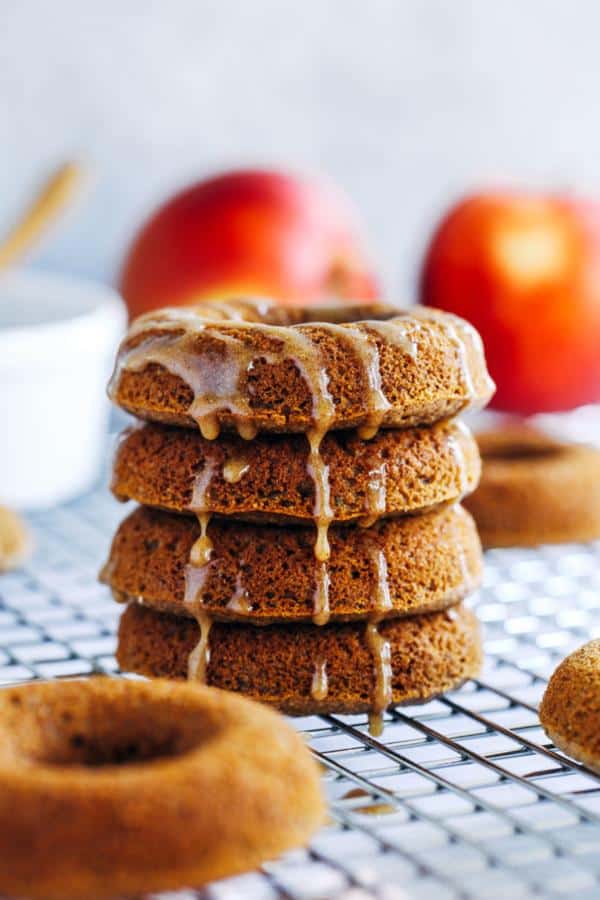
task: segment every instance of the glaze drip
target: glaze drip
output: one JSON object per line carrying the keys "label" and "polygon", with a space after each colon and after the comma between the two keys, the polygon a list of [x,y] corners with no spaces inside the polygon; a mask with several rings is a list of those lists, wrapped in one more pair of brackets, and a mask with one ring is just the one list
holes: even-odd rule
{"label": "glaze drip", "polygon": [[327,664],[326,660],[322,658],[318,658],[315,663],[315,667],[311,684],[311,696],[314,701],[321,701],[327,698],[328,692],[328,678],[326,668]]}
{"label": "glaze drip", "polygon": [[213,544],[211,538],[207,535],[207,530],[211,517],[211,513],[198,513],[197,516],[200,527],[200,535],[193,545],[190,552],[190,562],[193,567],[203,567],[210,561],[213,548]]}
{"label": "glaze drip", "polygon": [[226,607],[230,611],[242,615],[248,615],[252,610],[252,606],[249,600],[248,592],[243,583],[242,576],[242,571],[237,573],[235,590]]}
{"label": "glaze drip", "polygon": [[369,716],[369,731],[374,736],[379,736],[383,730],[383,713],[392,701],[392,680],[391,649],[390,642],[379,633],[377,617],[374,617],[367,623],[365,632],[366,642],[373,659],[375,679],[375,686],[372,701],[372,706]]}
{"label": "glaze drip", "polygon": [[482,343],[477,331],[465,321],[454,315],[434,308],[416,307],[410,313],[423,320],[436,322],[442,325],[456,349],[464,398],[462,409],[467,408],[478,395],[474,384],[465,337],[468,332],[472,342],[478,345]]}
{"label": "glaze drip", "polygon": [[250,464],[244,457],[233,457],[224,464],[222,472],[223,478],[228,484],[237,484],[250,469]]}
{"label": "glaze drip", "polygon": [[329,597],[330,579],[328,569],[328,565],[326,561],[317,562],[315,575],[316,577],[316,584],[313,597],[313,614],[312,619],[314,624],[320,626],[327,624],[330,618],[330,608]]}
{"label": "glaze drip", "polygon": [[206,683],[207,679],[208,666],[210,661],[210,651],[209,640],[212,623],[211,617],[198,608],[196,615],[196,619],[200,628],[201,637],[198,643],[190,655],[188,663],[188,680]]}
{"label": "glaze drip", "polygon": [[358,522],[359,527],[369,528],[377,521],[384,516],[387,508],[387,466],[384,459],[377,467],[369,470],[366,490],[365,507],[365,514]]}
{"label": "glaze drip", "polygon": [[[449,448],[454,458],[457,470],[457,486],[461,497],[465,495],[469,490],[469,470],[462,445],[459,438],[454,434],[448,434],[448,440]],[[461,433],[469,438],[470,436],[466,425],[459,419],[454,423]]]}
{"label": "glaze drip", "polygon": [[200,528],[200,535],[194,543],[190,551],[189,563],[185,571],[185,582],[184,605],[197,622],[200,629],[200,640],[190,655],[188,663],[188,679],[205,682],[209,656],[209,636],[212,620],[203,606],[203,593],[213,549],[213,543],[207,532],[211,516],[209,509],[208,492],[215,470],[215,462],[205,464],[195,480],[190,507],[197,517]]}
{"label": "glaze drip", "polygon": [[393,608],[393,605],[390,593],[388,575],[387,560],[384,550],[380,547],[376,545],[372,547],[372,555],[375,578],[375,586],[374,611],[377,618],[381,618]]}
{"label": "glaze drip", "polygon": [[210,560],[213,548],[212,542],[207,533],[208,526],[211,518],[210,506],[208,498],[208,493],[215,471],[215,464],[212,460],[209,464],[205,463],[195,480],[191,500],[188,509],[196,515],[200,526],[200,535],[194,544],[190,553],[190,562],[193,566],[201,567],[207,564]]}
{"label": "glaze drip", "polygon": [[185,582],[184,605],[187,610],[196,620],[200,629],[200,638],[196,646],[190,654],[188,662],[188,679],[205,683],[210,655],[209,644],[209,636],[212,623],[212,618],[203,607],[203,591],[209,568],[209,563],[202,566],[187,565],[185,572]]}

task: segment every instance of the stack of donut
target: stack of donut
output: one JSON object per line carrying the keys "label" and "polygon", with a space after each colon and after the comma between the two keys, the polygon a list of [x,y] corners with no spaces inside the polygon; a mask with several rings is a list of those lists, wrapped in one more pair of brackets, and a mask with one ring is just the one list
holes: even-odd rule
{"label": "stack of donut", "polygon": [[481,551],[474,523],[458,503],[477,486],[480,470],[478,449],[469,431],[455,417],[464,409],[483,406],[493,391],[477,333],[461,319],[430,310],[401,311],[385,305],[284,308],[268,302],[245,299],[156,312],[134,321],[120,349],[109,392],[114,402],[142,421],[124,433],[115,457],[112,487],[116,497],[141,504],[119,527],[102,575],[118,600],[128,603],[120,625],[118,656],[121,668],[146,675],[196,679],[250,696],[292,714],[368,711],[375,731],[388,704],[422,702],[476,674],[482,657],[476,619],[461,603],[480,579]]}

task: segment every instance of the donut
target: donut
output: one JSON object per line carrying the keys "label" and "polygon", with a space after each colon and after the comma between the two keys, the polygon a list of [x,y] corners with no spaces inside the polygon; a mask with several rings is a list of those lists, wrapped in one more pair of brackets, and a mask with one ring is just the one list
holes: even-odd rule
{"label": "donut", "polygon": [[600,774],[600,638],[589,642],[564,659],[552,675],[542,700],[539,713],[541,724],[556,747]]}
{"label": "donut", "polygon": [[548,543],[588,541],[600,538],[600,451],[586,446],[557,440],[533,428],[518,426],[508,426],[479,434],[477,438],[483,461],[481,481],[476,491],[464,503],[475,519],[484,547],[533,546]]}
{"label": "donut", "polygon": [[12,510],[0,505],[0,573],[5,572],[18,567],[24,563],[32,553],[33,543],[28,527],[20,516]]}
{"label": "donut", "polygon": [[[376,626],[369,622],[325,625],[274,625],[264,628],[221,622],[213,623],[203,648],[207,658],[204,676],[208,684],[244,694],[289,714],[380,712],[391,704],[422,703],[478,674],[482,660],[481,638],[476,618],[471,611],[460,605],[448,610],[425,615],[387,620]],[[198,645],[200,631],[197,622],[184,617],[161,613],[137,603],[129,603],[120,621],[117,656],[121,669],[152,677],[187,678],[189,656]]]}
{"label": "donut", "polygon": [[[119,599],[134,597],[156,609],[180,615],[191,615],[185,602],[201,583],[203,611],[215,619],[248,621],[261,626],[279,622],[308,622],[316,615],[321,622],[326,611],[315,609],[321,569],[313,554],[314,537],[310,529],[248,524],[235,521],[213,520],[207,533],[213,546],[210,562],[198,570],[188,565],[192,549],[199,536],[199,527],[195,519],[140,506],[122,522],[116,533],[102,577]],[[386,521],[367,529],[335,527],[330,532],[331,555],[328,564],[327,613],[332,621],[364,619],[378,609],[382,617],[413,614],[444,608],[457,602],[477,587],[481,576],[481,553],[477,532],[470,515],[457,505],[427,515]]]}
{"label": "donut", "polygon": [[104,678],[28,684],[0,691],[0,893],[40,900],[88,900],[191,887],[249,870],[281,852],[304,843],[323,821],[324,810],[317,767],[300,737],[275,712],[241,697],[197,685]]}
{"label": "donut", "polygon": [[[307,473],[309,449],[304,435],[259,435],[250,443],[233,434],[224,434],[216,441],[207,441],[198,431],[150,424],[129,430],[118,445],[113,467],[112,490],[119,499],[132,499],[136,502],[169,510],[241,518],[245,520],[305,524],[314,521],[315,485]],[[480,457],[474,438],[460,422],[443,422],[433,426],[399,430],[382,430],[369,442],[360,439],[355,432],[331,432],[324,437],[320,450],[322,461],[328,472],[330,503],[334,522],[362,521],[363,526],[385,516],[419,512],[460,499],[476,487],[480,474]]]}
{"label": "donut", "polygon": [[404,312],[385,304],[299,308],[286,308],[269,301],[244,299],[222,303],[208,301],[195,307],[166,309],[137,318],[121,345],[109,390],[112,401],[141,419],[198,428],[206,438],[214,439],[221,429],[237,429],[244,438],[252,438],[258,431],[312,434],[316,439],[331,430],[358,428],[363,436],[372,436],[380,426],[401,427],[430,423],[485,404],[495,388],[486,370],[481,341],[476,331],[462,319],[423,307]]}

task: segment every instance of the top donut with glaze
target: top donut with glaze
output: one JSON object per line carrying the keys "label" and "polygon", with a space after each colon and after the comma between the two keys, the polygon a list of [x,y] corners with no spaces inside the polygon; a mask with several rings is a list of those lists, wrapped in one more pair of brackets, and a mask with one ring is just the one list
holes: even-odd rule
{"label": "top donut with glaze", "polygon": [[252,438],[259,432],[306,433],[316,441],[329,430],[357,428],[362,437],[371,438],[380,427],[404,427],[430,423],[456,414],[464,409],[482,407],[495,389],[488,375],[480,337],[470,325],[457,317],[429,309],[400,310],[386,304],[317,306],[308,308],[279,306],[269,301],[242,299],[228,302],[207,302],[195,307],[162,310],[143,316],[133,323],[120,348],[109,390],[112,401],[140,418],[189,427],[198,426],[205,438],[214,439],[221,429],[236,429],[243,438]]}

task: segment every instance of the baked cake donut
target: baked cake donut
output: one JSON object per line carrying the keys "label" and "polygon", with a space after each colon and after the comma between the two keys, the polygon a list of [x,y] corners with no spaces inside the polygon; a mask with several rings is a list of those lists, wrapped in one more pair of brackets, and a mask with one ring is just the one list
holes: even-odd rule
{"label": "baked cake donut", "polygon": [[110,554],[102,576],[119,599],[135,598],[158,610],[190,617],[196,593],[201,587],[203,612],[216,619],[245,621],[262,626],[278,622],[317,622],[364,619],[375,612],[383,618],[442,609],[459,601],[478,586],[481,574],[481,553],[476,528],[470,516],[458,505],[428,515],[386,521],[368,529],[335,527],[330,531],[331,554],[327,569],[327,581],[323,586],[321,565],[314,558],[311,529],[256,525],[231,521],[213,521],[209,529],[213,555],[207,565],[197,568],[189,564],[191,552],[201,530],[194,519],[143,507],[138,508],[122,522],[114,537]]}
{"label": "baked cake donut", "polygon": [[600,638],[586,644],[564,659],[552,675],[544,695],[539,712],[541,724],[556,747],[600,774]]}
{"label": "baked cake donut", "polygon": [[373,435],[380,426],[403,427],[430,423],[487,403],[494,388],[487,372],[480,337],[473,327],[458,317],[419,307],[405,312],[384,304],[283,307],[267,300],[240,299],[221,303],[208,301],[195,307],[166,309],[145,315],[135,320],[121,346],[109,391],[112,401],[140,418],[187,426],[198,426],[205,437],[213,440],[222,428],[237,429],[244,439],[254,437],[258,431],[308,433],[315,440],[329,430],[359,428],[363,436]]}
{"label": "baked cake donut", "polygon": [[528,426],[513,425],[481,433],[477,437],[483,461],[481,481],[477,489],[465,502],[477,523],[484,547],[533,546],[548,543],[586,541],[600,538],[600,451],[583,445],[560,441]]}
{"label": "baked cake donut", "polygon": [[0,894],[43,900],[84,900],[135,895],[194,886],[254,868],[283,851],[303,844],[322,822],[324,813],[317,766],[299,735],[271,710],[226,692],[173,682],[96,678],[24,685],[0,690]]}
{"label": "baked cake donut", "polygon": [[[131,429],[120,442],[114,459],[112,489],[118,498],[180,512],[241,518],[245,520],[305,524],[314,522],[315,485],[307,473],[309,449],[304,435],[259,435],[250,443],[233,434],[223,434],[218,441],[207,441],[198,431],[152,424]],[[459,422],[443,422],[433,426],[400,430],[382,430],[369,442],[360,439],[355,432],[331,432],[324,437],[320,449],[322,461],[328,472],[330,505],[334,522],[359,521],[363,526],[372,524],[381,517],[420,512],[459,500],[476,487],[480,474],[479,452],[472,434]]]}
{"label": "baked cake donut", "polygon": [[376,716],[391,704],[420,703],[455,687],[478,674],[483,659],[478,623],[473,613],[461,605],[445,611],[383,621],[377,628],[369,622],[325,625],[275,625],[261,629],[248,625],[214,622],[200,646],[198,624],[193,620],[156,611],[137,603],[130,603],[121,618],[117,658],[123,670],[149,676],[182,679],[188,677],[188,663],[203,666],[206,683],[246,695],[290,714],[351,713],[367,711]]}

